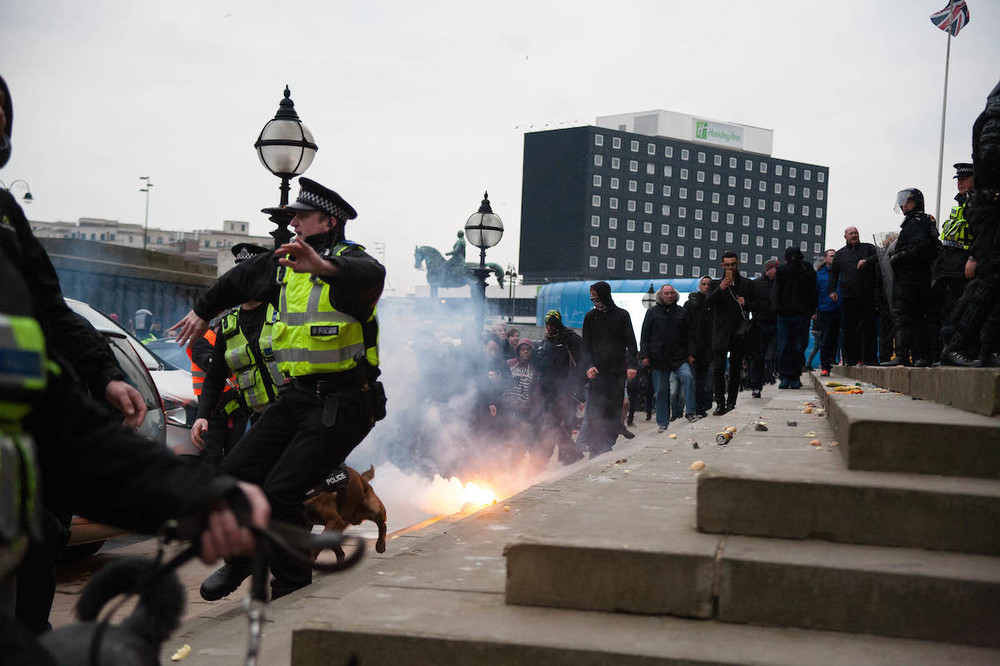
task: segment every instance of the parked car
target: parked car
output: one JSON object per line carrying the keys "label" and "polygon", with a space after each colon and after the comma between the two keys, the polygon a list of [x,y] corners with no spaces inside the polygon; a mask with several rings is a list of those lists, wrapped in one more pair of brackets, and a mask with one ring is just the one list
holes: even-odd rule
{"label": "parked car", "polygon": [[162,398],[167,420],[167,445],[175,454],[200,456],[199,450],[195,448],[191,441],[190,432],[197,415],[198,399],[194,393],[190,369],[191,363],[184,348],[180,346],[172,338],[159,338],[152,341],[140,344],[149,356],[159,364],[158,368],[150,370]]}
{"label": "parked car", "polygon": [[[137,429],[138,433],[162,445],[166,444],[167,435],[166,418],[160,394],[149,370],[149,361],[153,357],[146,352],[147,358],[137,350],[143,347],[119,325],[85,303],[71,299],[66,299],[67,304],[77,314],[85,319],[104,336],[125,376],[127,382],[138,390],[144,399],[148,412],[143,424]],[[79,557],[96,553],[107,539],[124,534],[125,530],[91,522],[74,515],[71,527],[71,535],[68,545],[71,550],[70,557]]]}

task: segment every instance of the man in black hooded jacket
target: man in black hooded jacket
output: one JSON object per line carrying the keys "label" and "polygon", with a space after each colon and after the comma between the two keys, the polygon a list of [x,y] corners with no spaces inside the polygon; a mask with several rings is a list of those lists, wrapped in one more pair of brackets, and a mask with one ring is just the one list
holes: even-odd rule
{"label": "man in black hooded jacket", "polygon": [[[717,406],[712,414],[720,416],[735,408],[744,358],[747,351],[749,328],[748,313],[755,307],[756,303],[752,282],[739,273],[739,259],[735,252],[727,251],[722,256],[723,280],[712,282],[705,303],[714,312],[712,336],[715,399]],[[729,358],[728,384],[727,379],[727,354]]]}
{"label": "man in black hooded jacket", "polygon": [[611,450],[619,433],[626,378],[634,378],[637,373],[637,351],[634,331],[629,313],[615,305],[612,299],[610,285],[602,281],[593,284],[590,289],[591,301],[595,306],[584,318],[582,333],[582,352],[583,362],[590,385],[588,397],[587,414],[591,458]]}
{"label": "man in black hooded jacket", "polygon": [[802,387],[800,376],[804,358],[804,352],[808,342],[810,318],[816,309],[817,296],[815,271],[809,263],[804,261],[802,252],[797,247],[788,247],[785,252],[785,263],[778,268],[772,288],[772,300],[777,319],[777,365],[780,378],[779,389],[797,389]]}

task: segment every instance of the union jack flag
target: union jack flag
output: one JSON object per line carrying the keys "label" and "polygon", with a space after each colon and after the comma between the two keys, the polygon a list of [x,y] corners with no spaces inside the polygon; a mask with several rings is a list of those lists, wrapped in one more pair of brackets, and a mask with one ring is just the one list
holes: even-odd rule
{"label": "union jack flag", "polygon": [[951,0],[945,8],[931,15],[930,19],[932,23],[942,30],[948,32],[953,36],[957,36],[962,28],[966,26],[970,19],[969,15],[969,11],[965,0]]}

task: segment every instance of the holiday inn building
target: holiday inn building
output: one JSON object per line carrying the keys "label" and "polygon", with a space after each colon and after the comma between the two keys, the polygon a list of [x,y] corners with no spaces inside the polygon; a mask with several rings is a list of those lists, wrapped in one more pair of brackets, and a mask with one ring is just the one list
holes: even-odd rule
{"label": "holiday inn building", "polygon": [[823,254],[826,231],[827,167],[772,157],[773,130],[728,123],[663,110],[597,118],[596,125],[525,133],[522,191],[520,269],[526,283],[600,279],[648,279],[654,282],[719,273],[722,252],[732,249],[739,255],[745,275],[757,276],[768,259],[782,257],[788,245],[799,247],[808,260]]}

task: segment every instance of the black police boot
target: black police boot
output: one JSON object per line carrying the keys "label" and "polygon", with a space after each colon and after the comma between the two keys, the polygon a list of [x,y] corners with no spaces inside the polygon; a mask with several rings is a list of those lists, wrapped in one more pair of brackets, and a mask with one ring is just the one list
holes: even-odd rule
{"label": "black police boot", "polygon": [[234,592],[251,573],[249,559],[239,558],[228,562],[222,567],[207,577],[201,586],[200,591],[201,597],[207,601],[215,601],[223,598]]}
{"label": "black police boot", "polygon": [[910,366],[910,362],[901,355],[898,355],[892,359],[892,360],[880,363],[880,366],[885,367]]}
{"label": "black police boot", "polygon": [[727,409],[725,403],[721,401],[718,401],[716,409],[712,413],[716,416],[721,416],[727,413]]}
{"label": "black police boot", "polygon": [[924,368],[931,367],[931,363],[930,360],[923,358],[917,358],[913,363],[913,368]]}
{"label": "black police boot", "polygon": [[963,350],[947,347],[942,351],[941,360],[942,365],[949,365],[961,367],[982,367],[983,364],[977,359],[971,358]]}
{"label": "black police boot", "polygon": [[988,354],[984,353],[983,355],[982,362],[983,367],[1000,367],[1000,352],[993,352]]}

